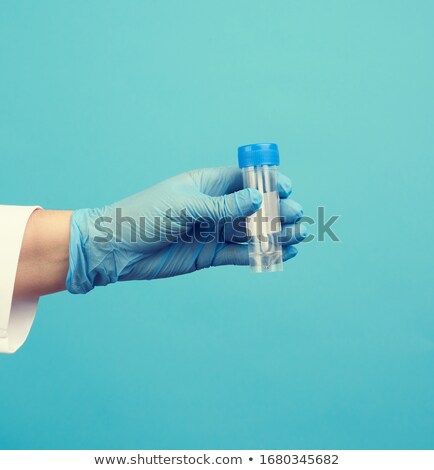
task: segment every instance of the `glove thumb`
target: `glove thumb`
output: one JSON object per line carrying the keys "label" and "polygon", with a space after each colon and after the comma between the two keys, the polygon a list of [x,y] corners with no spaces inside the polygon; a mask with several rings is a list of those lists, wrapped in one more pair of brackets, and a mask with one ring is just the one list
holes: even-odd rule
{"label": "glove thumb", "polygon": [[251,215],[257,211],[260,207],[262,202],[262,195],[258,190],[251,188],[247,188],[242,190],[216,197],[211,197],[212,203],[210,209],[210,215],[215,220],[221,220],[226,218],[233,219],[239,217],[246,217]]}

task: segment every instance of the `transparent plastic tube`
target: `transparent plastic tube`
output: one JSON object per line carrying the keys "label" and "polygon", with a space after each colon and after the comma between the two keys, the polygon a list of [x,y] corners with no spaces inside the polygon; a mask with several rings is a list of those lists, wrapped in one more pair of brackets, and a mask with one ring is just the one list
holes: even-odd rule
{"label": "transparent plastic tube", "polygon": [[277,186],[277,171],[275,165],[267,165],[263,164],[258,166],[250,166],[242,168],[244,188],[254,188],[261,192],[263,199],[261,207],[256,213],[247,218],[246,228],[248,237],[249,260],[251,269],[255,273],[283,271],[282,249],[279,238],[281,230],[279,196]]}

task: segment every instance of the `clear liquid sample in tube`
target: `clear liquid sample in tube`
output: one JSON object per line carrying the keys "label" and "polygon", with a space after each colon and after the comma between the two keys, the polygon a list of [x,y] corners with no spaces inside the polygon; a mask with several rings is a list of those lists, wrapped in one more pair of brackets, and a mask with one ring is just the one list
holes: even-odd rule
{"label": "clear liquid sample in tube", "polygon": [[279,195],[277,185],[277,167],[279,163],[279,153],[277,145],[272,143],[261,143],[242,146],[238,148],[238,158],[239,166],[242,170],[244,187],[257,189],[262,194],[263,200],[260,209],[246,220],[246,229],[248,238],[249,260],[251,271],[258,273],[283,271],[282,247],[280,241],[281,228]]}

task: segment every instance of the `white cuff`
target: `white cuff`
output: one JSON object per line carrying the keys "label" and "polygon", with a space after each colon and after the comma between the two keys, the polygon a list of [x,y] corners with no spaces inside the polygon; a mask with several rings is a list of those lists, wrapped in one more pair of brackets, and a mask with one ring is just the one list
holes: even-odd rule
{"label": "white cuff", "polygon": [[38,298],[26,300],[13,301],[13,294],[18,262],[23,238],[28,219],[37,206],[0,206],[0,324],[0,353],[13,353],[24,343],[30,330],[37,308]]}

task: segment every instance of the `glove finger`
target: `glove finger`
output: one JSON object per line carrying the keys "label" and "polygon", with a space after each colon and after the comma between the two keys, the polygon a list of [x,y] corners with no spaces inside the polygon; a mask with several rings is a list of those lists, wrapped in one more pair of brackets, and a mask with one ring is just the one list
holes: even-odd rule
{"label": "glove finger", "polygon": [[282,245],[291,245],[299,243],[303,241],[307,237],[309,233],[308,228],[305,224],[301,223],[302,224],[286,224],[282,226],[282,231],[279,237],[280,241]]}
{"label": "glove finger", "polygon": [[279,172],[277,172],[277,186],[280,198],[285,199],[289,197],[292,192],[292,183],[290,179],[285,175]]}
{"label": "glove finger", "polygon": [[227,243],[217,252],[215,256],[212,264],[213,266],[232,265],[249,265],[248,245],[234,244]]}
{"label": "glove finger", "polygon": [[297,202],[292,199],[282,199],[280,202],[280,215],[284,224],[289,224],[297,222],[303,215],[304,213],[302,206]]}
{"label": "glove finger", "polygon": [[256,189],[248,188],[218,197],[207,197],[204,201],[204,207],[196,211],[199,216],[209,217],[216,222],[220,222],[236,218],[249,216],[256,212],[262,204],[262,195]]}
{"label": "glove finger", "polygon": [[[290,224],[296,224],[303,215],[303,210],[301,205],[292,199],[282,199],[280,202],[280,214],[282,221],[282,225]],[[224,227],[224,235],[225,241],[239,243],[246,241],[245,219],[241,218],[226,223]]]}
{"label": "glove finger", "polygon": [[298,252],[297,248],[291,245],[287,245],[282,247],[283,257],[283,261],[285,262],[295,257],[298,253]]}
{"label": "glove finger", "polygon": [[[237,167],[227,167],[209,168],[193,170],[188,173],[193,180],[200,191],[204,194],[211,196],[220,196],[240,190],[244,188],[243,184],[242,171]],[[292,193],[292,182],[287,176],[277,171],[277,186],[280,198],[285,199]]]}
{"label": "glove finger", "polygon": [[201,192],[209,196],[220,196],[234,192],[243,189],[242,171],[237,167],[219,167],[217,168],[208,168],[189,171],[189,174]]}

